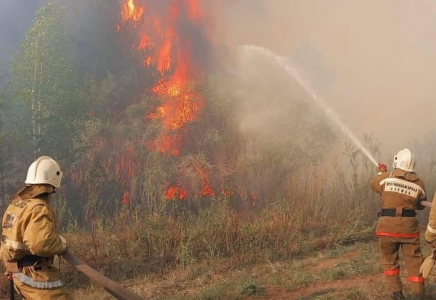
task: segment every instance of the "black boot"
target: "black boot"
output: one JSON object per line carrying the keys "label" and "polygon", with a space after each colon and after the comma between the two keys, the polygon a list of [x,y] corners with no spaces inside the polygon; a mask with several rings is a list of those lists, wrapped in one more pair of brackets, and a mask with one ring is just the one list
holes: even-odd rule
{"label": "black boot", "polygon": [[394,300],[404,300],[406,299],[402,292],[403,291],[397,291],[399,292],[394,292],[392,295],[391,299]]}

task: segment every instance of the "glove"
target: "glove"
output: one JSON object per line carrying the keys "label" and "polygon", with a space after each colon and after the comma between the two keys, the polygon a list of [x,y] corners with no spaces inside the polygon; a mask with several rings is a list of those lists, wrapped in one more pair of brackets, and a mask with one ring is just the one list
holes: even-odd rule
{"label": "glove", "polygon": [[436,249],[433,249],[432,254],[425,259],[420,268],[419,271],[423,278],[427,278],[436,262]]}
{"label": "glove", "polygon": [[383,163],[379,163],[378,166],[378,170],[381,172],[387,172],[387,166],[384,164]]}
{"label": "glove", "polygon": [[66,240],[63,236],[59,235],[60,240],[61,238],[62,246],[61,253],[65,252],[67,248],[67,244]]}

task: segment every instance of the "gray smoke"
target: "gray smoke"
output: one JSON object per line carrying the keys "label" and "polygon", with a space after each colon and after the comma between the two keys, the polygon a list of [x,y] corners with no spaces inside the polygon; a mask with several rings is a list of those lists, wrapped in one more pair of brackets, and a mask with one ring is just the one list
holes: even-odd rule
{"label": "gray smoke", "polygon": [[[392,160],[392,154],[406,146],[413,149],[415,140],[424,141],[427,132],[433,130],[432,120],[436,104],[436,87],[434,83],[436,76],[436,61],[433,56],[436,51],[436,17],[436,5],[434,1],[426,0],[417,2],[412,0],[399,1],[355,0],[314,1],[294,0],[240,0],[230,7],[222,5],[219,23],[221,42],[230,50],[242,45],[258,45],[290,59],[318,93],[352,130],[357,133],[373,133],[382,143],[383,159]],[[273,76],[265,70],[265,76]],[[274,118],[262,122],[274,122]]]}
{"label": "gray smoke", "polygon": [[0,68],[4,68],[12,53],[17,50],[20,40],[33,21],[36,10],[46,1],[38,0],[31,1],[23,0],[15,0],[11,1],[1,0],[0,5]]}
{"label": "gray smoke", "polygon": [[[383,142],[383,152],[390,158],[393,153],[404,147],[412,147],[415,140],[423,142],[433,128],[432,120],[436,102],[434,98],[436,94],[436,62],[434,58],[436,29],[436,2],[429,0],[416,1],[412,0],[397,1],[359,0],[306,1],[302,0],[235,0],[212,1],[200,0],[208,9],[211,30],[215,44],[221,53],[232,53],[241,45],[258,45],[290,59],[323,99],[332,107],[354,133],[372,133]],[[103,76],[109,71],[117,71],[123,51],[117,48],[117,36],[108,40],[103,37],[113,35],[118,20],[119,0],[60,0],[59,4],[67,6],[67,17],[77,60],[86,71],[90,69]],[[43,0],[0,0],[0,74],[13,52],[18,49],[19,41],[32,23],[37,9],[47,2]],[[264,124],[274,122],[265,116]],[[101,59],[97,63],[95,56]]]}

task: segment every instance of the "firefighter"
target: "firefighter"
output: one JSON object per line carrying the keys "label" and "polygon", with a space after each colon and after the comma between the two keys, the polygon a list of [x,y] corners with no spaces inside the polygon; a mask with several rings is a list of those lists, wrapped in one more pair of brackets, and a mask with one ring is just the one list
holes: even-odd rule
{"label": "firefighter", "polygon": [[3,217],[2,224],[2,232],[0,252],[0,258],[6,266],[6,273],[13,281],[15,289],[24,299],[39,300],[68,300],[72,299],[62,284],[59,278],[60,272],[53,264],[54,256],[63,253],[66,249],[66,240],[58,234],[55,228],[55,217],[54,212],[50,205],[51,196],[60,185],[62,174],[58,162],[47,156],[41,156],[29,166],[25,182],[25,186],[14,196]]}
{"label": "firefighter", "polygon": [[416,210],[422,210],[421,201],[426,200],[426,196],[424,184],[415,172],[415,160],[413,155],[409,149],[405,148],[397,153],[394,158],[392,172],[388,172],[385,164],[379,164],[379,172],[371,183],[371,189],[381,195],[381,209],[376,229],[376,234],[379,238],[379,244],[381,255],[381,261],[387,283],[392,294],[392,299],[405,299],[402,290],[402,285],[400,277],[399,253],[400,247],[404,259],[412,294],[419,299],[424,295],[424,280],[419,271],[423,258],[420,248],[418,221],[416,219]]}
{"label": "firefighter", "polygon": [[[425,232],[425,239],[427,243],[428,246],[434,250],[432,251],[436,251],[435,248],[434,242],[436,241],[436,210],[435,206],[436,204],[432,204],[431,211],[430,209],[430,214],[428,223],[427,228]],[[436,196],[436,192],[432,202],[435,203]]]}

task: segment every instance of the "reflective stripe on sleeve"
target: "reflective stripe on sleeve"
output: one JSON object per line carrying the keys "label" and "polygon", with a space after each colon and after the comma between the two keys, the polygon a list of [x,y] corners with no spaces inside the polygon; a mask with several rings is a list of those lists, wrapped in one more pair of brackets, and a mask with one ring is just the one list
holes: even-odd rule
{"label": "reflective stripe on sleeve", "polygon": [[52,281],[36,281],[30,277],[22,273],[13,273],[14,278],[29,286],[33,287],[37,289],[52,289],[57,288],[63,286],[62,282],[60,280]]}
{"label": "reflective stripe on sleeve", "polygon": [[434,229],[429,225],[428,224],[427,229],[428,231],[433,234],[436,234],[436,229]]}
{"label": "reflective stripe on sleeve", "polygon": [[390,270],[386,270],[385,269],[384,274],[389,276],[392,275],[398,275],[400,273],[400,269],[398,268]]}
{"label": "reflective stripe on sleeve", "polygon": [[420,276],[409,276],[408,279],[411,282],[415,282],[422,283],[424,282],[424,278]]}
{"label": "reflective stripe on sleeve", "polygon": [[27,246],[23,243],[21,242],[15,241],[5,238],[2,240],[5,244],[5,245],[14,249],[21,250],[29,250]]}

